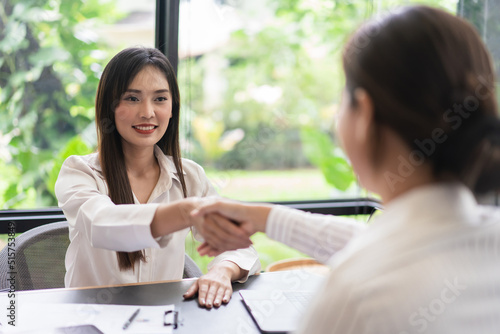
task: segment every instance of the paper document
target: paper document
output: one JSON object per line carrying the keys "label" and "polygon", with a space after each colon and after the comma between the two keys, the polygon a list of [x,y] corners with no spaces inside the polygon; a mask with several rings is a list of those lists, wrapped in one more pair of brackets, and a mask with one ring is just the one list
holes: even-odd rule
{"label": "paper document", "polygon": [[[44,329],[82,325],[93,325],[105,333],[127,333],[134,334],[147,333],[151,334],[158,333],[172,333],[174,320],[174,305],[147,306],[135,305],[91,304],[50,304],[20,303],[16,313],[15,326],[9,323],[10,319],[5,315],[1,315],[1,323],[0,332],[7,333],[20,333],[37,329],[37,333]],[[129,325],[125,326],[128,321]]]}

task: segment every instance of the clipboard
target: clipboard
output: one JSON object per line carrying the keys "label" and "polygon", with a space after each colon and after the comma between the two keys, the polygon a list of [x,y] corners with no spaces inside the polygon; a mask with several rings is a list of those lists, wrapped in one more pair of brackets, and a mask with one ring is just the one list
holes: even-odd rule
{"label": "clipboard", "polygon": [[[2,326],[3,333],[73,333],[88,333],[92,334],[111,333],[150,334],[159,333],[166,334],[170,333],[179,326],[179,315],[174,305],[128,305],[106,304],[64,303],[52,303],[48,304],[32,303],[19,303],[19,308],[17,313],[16,326]],[[139,307],[141,310],[132,323],[124,331],[123,326],[131,316]],[[4,323],[4,318],[0,323]]]}

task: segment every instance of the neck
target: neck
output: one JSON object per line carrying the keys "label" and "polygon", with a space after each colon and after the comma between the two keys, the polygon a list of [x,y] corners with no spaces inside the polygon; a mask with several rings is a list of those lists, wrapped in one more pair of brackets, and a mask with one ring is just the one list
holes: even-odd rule
{"label": "neck", "polygon": [[156,170],[158,167],[158,163],[155,157],[154,152],[154,147],[148,148],[130,148],[124,149],[124,155],[127,172],[132,175],[137,176],[146,174],[152,170]]}
{"label": "neck", "polygon": [[[437,182],[433,174],[431,164],[424,163],[423,165],[417,167],[409,166],[404,166],[400,164],[391,168],[384,168],[385,172],[381,173],[381,177],[378,179],[377,192],[382,198],[384,204],[387,204],[394,199],[415,188],[431,184]],[[406,170],[405,167],[409,167]]]}
{"label": "neck", "polygon": [[382,141],[385,147],[380,156],[380,162],[372,169],[371,178],[371,190],[380,195],[384,204],[387,204],[394,199],[415,188],[431,184],[437,181],[434,176],[432,164],[427,161],[420,161],[415,153],[403,143],[399,136],[392,132],[391,130],[385,129],[382,134]]}

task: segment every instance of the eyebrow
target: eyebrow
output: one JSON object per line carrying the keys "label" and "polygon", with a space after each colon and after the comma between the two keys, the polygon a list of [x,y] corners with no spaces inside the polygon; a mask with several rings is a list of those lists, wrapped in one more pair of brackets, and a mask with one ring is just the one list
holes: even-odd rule
{"label": "eyebrow", "polygon": [[[143,92],[141,90],[133,89],[127,89],[126,92],[136,93],[139,94]],[[154,91],[154,93],[169,93],[169,90],[167,89],[162,89]]]}

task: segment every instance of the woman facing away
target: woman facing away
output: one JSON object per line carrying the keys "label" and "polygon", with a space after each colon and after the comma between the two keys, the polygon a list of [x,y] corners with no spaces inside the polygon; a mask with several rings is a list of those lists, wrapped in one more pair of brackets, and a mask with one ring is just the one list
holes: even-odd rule
{"label": "woman facing away", "polygon": [[[98,137],[98,153],[82,156],[71,156],[63,164],[55,188],[58,201],[69,223],[70,244],[66,256],[65,287],[96,286],[181,279],[183,274],[186,236],[194,223],[188,213],[197,206],[202,197],[216,194],[202,168],[191,160],[181,159],[179,144],[179,123],[180,97],[174,70],[165,56],[159,50],[144,48],[129,48],[118,53],[105,68],[99,83],[96,98],[96,122]],[[252,247],[220,254],[210,263],[208,273],[195,282],[184,297],[192,297],[197,291],[200,304],[209,308],[229,302],[232,292],[231,281],[238,280],[243,281],[250,275],[259,271],[260,265],[256,251]]]}
{"label": "woman facing away", "polygon": [[346,80],[337,127],[342,144],[362,185],[382,198],[386,211],[367,226],[345,218],[312,214],[278,206],[254,205],[219,200],[196,209],[191,215],[201,220],[205,214],[217,213],[240,222],[240,228],[222,221],[206,221],[203,227],[206,242],[198,250],[203,254],[214,254],[227,249],[228,240],[247,242],[248,236],[257,231],[264,231],[273,238],[328,263],[333,269],[308,311],[298,333],[396,333],[500,333],[500,208],[479,206],[474,195],[500,189],[500,123],[495,95],[494,71],[489,53],[474,28],[464,20],[437,9],[417,6],[401,9],[380,20],[368,22],[353,34],[344,49],[343,64]]}

